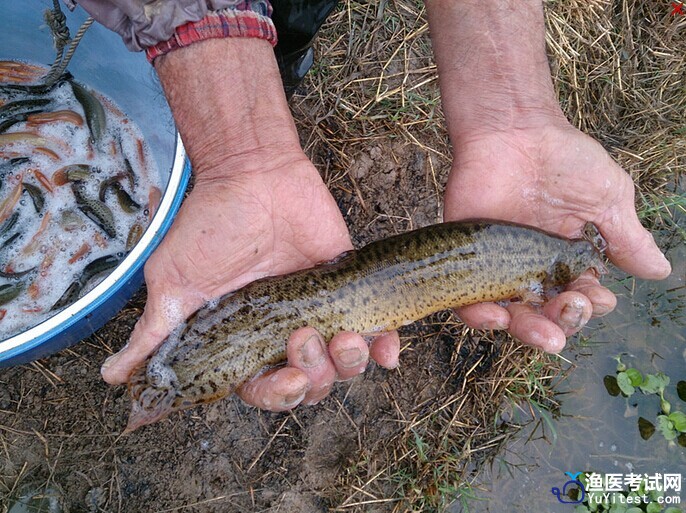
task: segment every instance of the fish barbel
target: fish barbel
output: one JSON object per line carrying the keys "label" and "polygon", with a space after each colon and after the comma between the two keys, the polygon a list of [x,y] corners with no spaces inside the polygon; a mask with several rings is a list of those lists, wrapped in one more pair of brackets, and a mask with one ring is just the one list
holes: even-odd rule
{"label": "fish barbel", "polygon": [[128,384],[133,403],[126,432],[160,419],[173,412],[227,396],[262,369],[285,359],[287,341],[292,332],[303,326],[315,327],[327,341],[340,331],[377,334],[395,329],[438,311],[487,301],[496,301],[531,295],[532,288],[542,290],[569,283],[590,267],[600,273],[604,268],[600,254],[590,242],[582,239],[570,240],[529,227],[500,222],[474,221],[437,224],[371,243],[363,248],[344,253],[332,261],[286,275],[261,279],[225,296],[198,311],[166,340],[149,360],[132,372]]}

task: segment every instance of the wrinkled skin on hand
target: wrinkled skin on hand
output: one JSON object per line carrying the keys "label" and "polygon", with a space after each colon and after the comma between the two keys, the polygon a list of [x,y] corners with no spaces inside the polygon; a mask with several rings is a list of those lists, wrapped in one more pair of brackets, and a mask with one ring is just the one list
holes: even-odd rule
{"label": "wrinkled skin on hand", "polygon": [[[230,178],[212,179],[209,173],[199,176],[168,234],[147,263],[145,269],[148,297],[144,313],[136,325],[126,349],[106,362],[102,371],[105,380],[114,384],[125,382],[133,368],[145,360],[177,324],[201,307],[206,300],[220,296],[264,276],[288,273],[330,259],[352,247],[347,227],[334,200],[314,167],[301,152],[288,155],[255,156],[250,161],[263,165],[259,171],[233,172]],[[238,393],[247,403],[273,410],[286,410],[300,403],[315,403],[326,395],[336,379],[347,379],[365,371],[370,353],[382,365],[389,367],[397,365],[399,342],[395,333],[377,338],[370,348],[358,334],[342,333],[333,338],[327,350],[320,336],[312,328],[304,328],[294,333],[288,345],[289,367],[274,369],[249,382]]]}
{"label": "wrinkled skin on hand", "polygon": [[[634,185],[628,174],[612,160],[599,143],[574,128],[561,115],[541,123],[532,123],[531,127],[500,131],[487,129],[461,139],[446,190],[444,215],[447,220],[484,217],[527,224],[569,237],[579,237],[587,221],[594,223],[608,243],[606,253],[615,265],[627,272],[641,278],[662,279],[670,273],[671,267],[656,245],[651,235],[640,224],[634,207]],[[549,301],[539,309],[516,302],[505,308],[492,303],[468,306],[459,310],[458,315],[471,327],[490,329],[506,329],[514,336],[524,342],[550,352],[558,352],[564,347],[566,338],[581,329],[591,317],[605,315],[616,306],[616,298],[609,290],[601,286],[596,276],[588,272],[567,287],[566,291]]]}

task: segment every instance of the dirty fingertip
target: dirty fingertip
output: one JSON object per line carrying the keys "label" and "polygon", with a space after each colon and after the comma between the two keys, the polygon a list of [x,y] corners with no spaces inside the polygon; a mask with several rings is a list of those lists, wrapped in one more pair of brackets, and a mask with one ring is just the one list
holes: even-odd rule
{"label": "dirty fingertip", "polygon": [[107,358],[103,363],[100,370],[103,378],[107,383],[114,385],[125,383],[127,381],[132,369],[137,365],[137,361],[132,362],[128,344],[127,344],[117,353]]}
{"label": "dirty fingertip", "polygon": [[370,357],[379,365],[387,369],[393,369],[399,366],[400,339],[397,331],[393,331],[379,336],[372,340],[369,350]]}
{"label": "dirty fingertip", "polygon": [[457,309],[456,312],[460,319],[470,328],[486,330],[496,330],[507,329],[510,321],[510,315],[506,309],[494,303],[482,303]]}
{"label": "dirty fingertip", "polygon": [[517,337],[524,343],[527,345],[538,348],[547,353],[556,354],[563,350],[566,344],[566,338],[563,331],[559,327],[555,326],[556,329],[549,329],[537,331],[533,331],[521,337]]}
{"label": "dirty fingertip", "polygon": [[347,332],[341,332],[334,336],[329,343],[328,349],[337,373],[337,380],[347,380],[363,372],[368,363],[369,357],[369,346],[359,334]]}
{"label": "dirty fingertip", "polygon": [[323,340],[317,331],[309,327],[304,327],[295,331],[291,336],[287,345],[287,358],[290,364],[303,369],[315,368],[321,366],[326,361],[326,348]]}
{"label": "dirty fingertip", "polygon": [[290,409],[298,405],[304,398],[309,387],[309,381],[306,375],[297,368],[287,367],[268,371],[243,385],[237,392],[241,399],[252,406],[271,411],[282,411]]}

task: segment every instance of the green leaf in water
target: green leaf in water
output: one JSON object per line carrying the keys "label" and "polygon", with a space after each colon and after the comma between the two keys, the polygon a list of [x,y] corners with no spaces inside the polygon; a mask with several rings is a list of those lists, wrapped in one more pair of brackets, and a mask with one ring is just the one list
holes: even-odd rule
{"label": "green leaf in water", "polygon": [[612,358],[617,361],[617,366],[616,368],[617,372],[622,372],[626,370],[627,368],[625,364],[621,361],[621,355],[618,355]]}
{"label": "green leaf in water", "polygon": [[[663,492],[658,490],[651,490],[647,492],[650,499],[650,503],[657,503],[659,499],[663,496]],[[662,510],[660,508],[658,511]]]}
{"label": "green leaf in water", "polygon": [[668,507],[665,511],[664,513],[683,513],[683,512],[680,508],[674,507]]}
{"label": "green leaf in water", "polygon": [[656,394],[664,391],[670,380],[668,376],[660,372],[656,374],[647,374],[643,382],[640,386],[641,391],[645,394]]}
{"label": "green leaf in water", "polygon": [[617,382],[620,389],[623,394],[629,397],[635,392],[635,389],[631,382],[629,375],[625,372],[620,372],[617,376]]}
{"label": "green leaf in water", "polygon": [[686,433],[686,414],[680,411],[675,411],[668,415],[669,420],[673,423],[674,429],[682,433]]}
{"label": "green leaf in water", "polygon": [[647,440],[653,435],[655,431],[655,425],[643,417],[639,417],[638,421],[638,425],[641,438]]}
{"label": "green leaf in water", "polygon": [[686,381],[682,380],[677,383],[676,387],[678,396],[682,401],[686,402]]}
{"label": "green leaf in water", "polygon": [[643,511],[638,507],[631,507],[626,510],[626,513],[643,513]]}
{"label": "green leaf in water", "polygon": [[648,504],[646,509],[646,513],[660,513],[662,510],[662,506],[656,502],[652,502]]}
{"label": "green leaf in water", "polygon": [[609,513],[626,513],[627,506],[623,504],[615,504],[609,509]]}
{"label": "green leaf in water", "polygon": [[681,433],[677,438],[677,442],[680,446],[685,447],[686,447],[686,433]]}
{"label": "green leaf in water", "polygon": [[629,378],[632,386],[637,387],[642,384],[644,380],[642,374],[637,369],[633,368],[629,368],[625,371]]}
{"label": "green leaf in water", "polygon": [[678,434],[673,425],[672,421],[665,415],[657,415],[657,429],[662,433],[666,440],[670,441],[675,439]]}
{"label": "green leaf in water", "polygon": [[610,375],[606,375],[603,379],[604,384],[608,394],[614,397],[618,396],[621,392],[621,391],[618,385],[616,376]]}
{"label": "green leaf in water", "polygon": [[671,405],[668,401],[663,398],[665,397],[661,397],[661,399],[660,403],[661,409],[664,414],[669,415],[671,411]]}

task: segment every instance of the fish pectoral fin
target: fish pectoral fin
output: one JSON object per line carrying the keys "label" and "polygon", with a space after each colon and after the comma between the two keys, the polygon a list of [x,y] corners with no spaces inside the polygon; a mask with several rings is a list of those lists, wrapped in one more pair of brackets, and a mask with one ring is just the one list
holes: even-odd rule
{"label": "fish pectoral fin", "polygon": [[527,287],[519,290],[517,296],[521,303],[533,306],[542,306],[545,302],[546,299],[542,291],[538,292],[531,289],[532,288]]}
{"label": "fish pectoral fin", "polygon": [[347,250],[332,258],[333,259],[318,261],[314,266],[323,266],[328,265],[337,264],[343,261],[348,258],[350,258],[357,252],[354,250]]}

